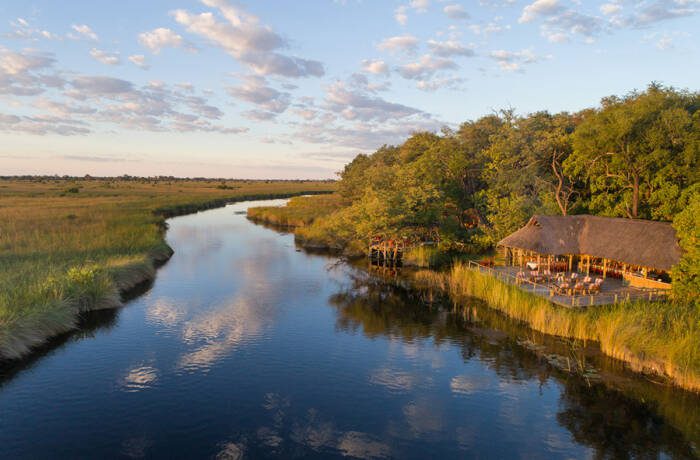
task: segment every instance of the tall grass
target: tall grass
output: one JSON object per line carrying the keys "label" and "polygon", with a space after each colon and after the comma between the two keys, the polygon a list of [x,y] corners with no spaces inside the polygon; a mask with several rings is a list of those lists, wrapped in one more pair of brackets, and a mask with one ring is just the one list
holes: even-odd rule
{"label": "tall grass", "polygon": [[81,312],[92,309],[112,307],[119,304],[120,294],[154,277],[156,265],[164,262],[173,252],[163,241],[165,217],[177,215],[223,205],[230,201],[288,196],[297,194],[332,191],[334,184],[326,182],[287,181],[222,181],[153,180],[0,180],[0,358],[18,358],[51,336],[70,330],[74,327]]}
{"label": "tall grass", "polygon": [[258,222],[287,227],[302,227],[312,224],[317,218],[325,216],[333,212],[341,206],[341,198],[336,194],[330,194],[326,195],[322,195],[299,197],[292,198],[285,206],[275,206],[257,207],[249,208],[246,215],[252,220]]}
{"label": "tall grass", "polygon": [[583,310],[572,310],[554,305],[546,299],[524,291],[488,275],[471,269],[460,263],[456,263],[447,277],[439,281],[455,301],[459,302],[469,296],[485,299],[489,306],[525,323],[533,329],[547,334],[587,341],[597,341],[605,354],[626,362],[635,370],[667,376],[677,385],[695,391],[700,391],[700,328],[698,324],[696,306],[663,302],[631,302],[610,306],[593,307]]}

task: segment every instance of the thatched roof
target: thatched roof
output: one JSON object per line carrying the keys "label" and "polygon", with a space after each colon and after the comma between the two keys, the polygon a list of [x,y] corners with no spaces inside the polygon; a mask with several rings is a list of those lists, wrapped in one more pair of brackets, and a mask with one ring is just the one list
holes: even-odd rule
{"label": "thatched roof", "polygon": [[641,220],[584,215],[566,216],[554,216],[534,215],[525,226],[500,241],[499,246],[524,249],[539,253],[552,255],[583,254],[656,269],[668,270],[680,260],[681,250],[678,244],[675,231],[669,223]]}

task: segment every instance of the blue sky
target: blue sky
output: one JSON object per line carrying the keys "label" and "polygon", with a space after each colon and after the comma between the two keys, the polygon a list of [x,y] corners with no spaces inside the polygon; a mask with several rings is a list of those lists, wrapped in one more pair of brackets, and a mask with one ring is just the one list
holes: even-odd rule
{"label": "blue sky", "polygon": [[357,153],[372,151],[384,143],[398,143],[415,130],[437,130],[508,107],[525,114],[536,110],[573,111],[596,105],[601,97],[644,88],[651,80],[697,91],[700,72],[699,25],[700,0],[592,1],[550,0],[425,0],[379,1],[360,0],[250,1],[216,0],[28,1],[3,1],[0,13],[0,174],[163,175],[254,178],[328,178]]}

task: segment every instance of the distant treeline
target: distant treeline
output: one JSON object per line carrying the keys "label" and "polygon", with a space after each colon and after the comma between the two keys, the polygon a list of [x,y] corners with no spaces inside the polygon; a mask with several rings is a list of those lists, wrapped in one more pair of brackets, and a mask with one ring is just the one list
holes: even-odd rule
{"label": "distant treeline", "polygon": [[251,183],[267,183],[280,182],[297,183],[320,182],[334,182],[336,179],[248,179],[226,178],[198,177],[152,176],[132,176],[128,175],[114,176],[97,176],[87,175],[81,176],[59,175],[16,175],[14,176],[0,176],[0,180],[12,180],[35,181],[47,180],[58,181],[79,181],[84,180],[107,181],[159,181],[182,182],[228,182]]}
{"label": "distant treeline", "polygon": [[644,91],[603,98],[600,106],[573,113],[551,113],[544,111],[521,116],[507,110],[464,123],[455,131],[446,129],[440,134],[417,132],[400,145],[382,147],[370,155],[359,155],[343,169],[339,186],[343,207],[302,230],[302,237],[336,246],[362,246],[370,234],[404,235],[439,232],[443,247],[475,253],[493,247],[500,239],[520,227],[534,214],[588,214],[673,221],[686,253],[684,260],[673,272],[696,287],[700,281],[700,251],[698,247],[700,223],[700,93],[652,84]]}

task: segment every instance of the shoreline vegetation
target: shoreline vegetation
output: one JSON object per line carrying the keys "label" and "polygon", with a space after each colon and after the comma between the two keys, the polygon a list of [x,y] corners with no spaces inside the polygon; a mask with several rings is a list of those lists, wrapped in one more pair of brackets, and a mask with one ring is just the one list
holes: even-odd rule
{"label": "shoreline vegetation", "polygon": [[[570,309],[558,306],[541,297],[533,295],[488,275],[470,269],[457,258],[452,262],[448,255],[441,254],[439,248],[419,246],[413,254],[407,253],[408,260],[406,265],[418,268],[411,276],[410,282],[417,289],[436,288],[448,295],[455,305],[467,305],[470,297],[484,300],[489,307],[525,324],[533,330],[554,336],[588,342],[596,342],[604,354],[627,364],[631,370],[645,374],[653,374],[667,379],[675,385],[693,392],[700,392],[700,357],[698,348],[700,343],[700,329],[695,309],[673,303],[641,301],[579,309]],[[313,223],[333,214],[331,207],[314,205],[320,197],[300,197],[293,199],[295,206],[285,207],[249,208],[248,215],[256,216],[257,221],[274,225],[280,221],[297,220],[296,210],[319,210],[316,216],[305,215],[306,224],[286,228],[294,232],[299,245],[313,249],[323,248],[319,241],[309,240],[305,237]],[[352,258],[363,257],[363,253],[347,249],[344,254]],[[324,247],[334,251],[340,247],[340,243]],[[327,203],[333,202],[339,205],[339,200],[323,197]],[[462,256],[475,258],[480,255]]]}
{"label": "shoreline vegetation", "polygon": [[168,218],[223,206],[229,203],[262,199],[288,198],[293,196],[332,192],[335,186],[331,181],[190,180],[170,178],[149,179],[128,177],[116,178],[78,178],[34,177],[34,178],[0,178],[0,338],[0,359],[19,359],[52,337],[75,328],[83,312],[119,307],[126,296],[155,279],[156,269],[170,258],[173,252],[164,239]]}
{"label": "shoreline vegetation", "polygon": [[[650,83],[646,90],[602,98],[599,106],[573,113],[543,111],[519,116],[510,109],[465,122],[455,130],[445,129],[440,133],[416,132],[399,145],[384,145],[371,154],[359,154],[342,169],[337,187],[335,207],[319,207],[316,217],[307,213],[316,209],[311,198],[297,200],[294,207],[265,211],[264,220],[294,222],[296,210],[306,210],[294,230],[299,245],[316,249],[327,248],[350,257],[367,255],[369,238],[430,242],[405,252],[404,263],[422,268],[449,270],[441,284],[458,300],[468,296],[481,297],[506,314],[548,334],[600,343],[602,351],[638,370],[662,375],[679,387],[700,393],[700,93]],[[672,222],[682,253],[679,263],[670,269],[672,284],[669,302],[643,301],[571,311],[471,272],[458,262],[486,258],[495,263],[493,252],[498,242],[521,227],[534,215],[590,215]],[[593,235],[598,238],[624,238],[624,235]]]}

